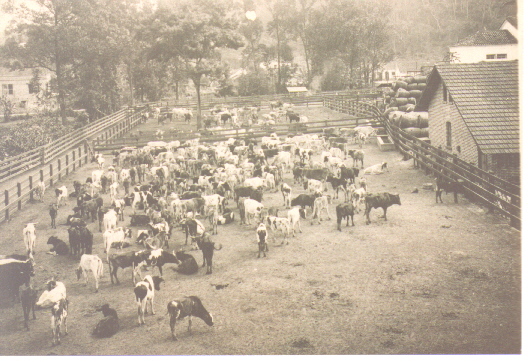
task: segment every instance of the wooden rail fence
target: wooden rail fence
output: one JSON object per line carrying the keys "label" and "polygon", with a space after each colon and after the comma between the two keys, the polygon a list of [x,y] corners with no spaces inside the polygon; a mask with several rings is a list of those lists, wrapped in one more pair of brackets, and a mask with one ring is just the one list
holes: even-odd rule
{"label": "wooden rail fence", "polygon": [[34,200],[35,189],[39,181],[43,181],[48,189],[53,187],[64,177],[90,161],[92,152],[92,141],[99,142],[122,136],[142,122],[141,112],[130,109],[123,109],[83,128],[75,131],[58,139],[53,142],[25,155],[9,159],[7,163],[3,162],[0,171],[3,177],[2,186],[5,201],[0,206],[0,221],[8,221],[14,212],[21,209],[23,205]]}
{"label": "wooden rail fence", "polygon": [[397,149],[407,157],[413,158],[418,166],[435,177],[442,177],[454,182],[458,182],[462,185],[466,196],[471,200],[482,203],[492,210],[496,211],[510,219],[510,224],[517,229],[521,229],[521,190],[519,185],[515,185],[464,161],[454,155],[431,145],[427,142],[419,139],[391,124],[387,117],[383,116],[380,110],[374,103],[360,102],[353,100],[345,101],[338,99],[325,100],[325,106],[347,114],[364,116],[370,113],[370,117],[379,120],[384,126],[387,133],[392,139]]}

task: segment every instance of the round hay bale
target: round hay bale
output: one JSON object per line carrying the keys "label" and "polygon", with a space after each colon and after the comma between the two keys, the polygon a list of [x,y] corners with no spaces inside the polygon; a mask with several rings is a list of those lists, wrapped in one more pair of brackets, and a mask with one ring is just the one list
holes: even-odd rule
{"label": "round hay bale", "polygon": [[407,105],[400,105],[402,106],[398,106],[398,110],[405,113],[407,109]]}
{"label": "round hay bale", "polygon": [[408,128],[402,128],[402,130],[413,136],[419,138],[417,137],[421,137],[422,131],[423,130],[415,127],[410,127]]}
{"label": "round hay bale", "polygon": [[422,90],[412,90],[410,91],[409,92],[410,96],[408,97],[412,97],[418,99],[420,98],[422,94]]}
{"label": "round hay bale", "polygon": [[408,102],[408,98],[395,98],[396,104],[398,106],[406,105]]}
{"label": "round hay bale", "polygon": [[427,76],[414,76],[414,82],[417,83],[426,83],[427,79]]}
{"label": "round hay bale", "polygon": [[410,97],[409,99],[408,97],[408,102],[409,104],[413,104],[416,105],[416,103],[417,103],[415,98],[414,97]]}
{"label": "round hay bale", "polygon": [[396,98],[406,98],[410,97],[410,92],[402,88],[399,88],[396,94]]}
{"label": "round hay bale", "polygon": [[403,114],[405,114],[404,112],[397,110],[396,110],[389,113],[389,120],[393,123],[397,122]]}
{"label": "round hay bale", "polygon": [[398,107],[390,107],[386,109],[383,114],[385,116],[389,116],[390,118],[390,115],[389,115],[391,112],[398,111]]}
{"label": "round hay bale", "polygon": [[395,92],[399,88],[407,89],[408,85],[406,82],[402,81],[396,81],[394,84],[393,89]]}
{"label": "round hay bale", "polygon": [[396,91],[392,90],[386,94],[388,94],[388,96],[393,97],[396,95]]}
{"label": "round hay bale", "polygon": [[418,120],[417,127],[422,128],[420,129],[428,128],[428,118],[423,118],[420,116],[418,116]]}
{"label": "round hay bale", "polygon": [[419,115],[418,114],[414,112],[409,112],[411,113],[406,113],[401,116],[400,125],[401,128],[418,128],[419,119]]}
{"label": "round hay bale", "polygon": [[405,112],[413,112],[415,108],[416,105],[412,104],[409,104],[405,105],[406,109],[405,107]]}
{"label": "round hay bale", "polygon": [[406,78],[405,76],[404,81],[409,84],[412,83],[416,83],[415,78],[411,76],[407,77]]}
{"label": "round hay bale", "polygon": [[407,88],[407,90],[411,91],[414,90],[418,90],[418,84],[416,83],[411,83],[413,84],[409,84]]}
{"label": "round hay bale", "polygon": [[426,87],[426,83],[420,83],[418,84],[417,85],[417,89],[420,90],[424,90]]}

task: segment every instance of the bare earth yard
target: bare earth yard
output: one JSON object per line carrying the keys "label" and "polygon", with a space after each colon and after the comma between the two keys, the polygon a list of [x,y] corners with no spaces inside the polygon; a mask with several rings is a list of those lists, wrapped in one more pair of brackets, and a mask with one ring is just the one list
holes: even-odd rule
{"label": "bare earth yard", "polygon": [[[30,332],[24,330],[21,303],[13,305],[5,301],[0,308],[0,354],[7,355],[107,355],[376,354],[520,354],[521,344],[521,233],[510,227],[507,220],[461,197],[458,204],[454,204],[452,195],[444,196],[444,204],[436,204],[433,191],[421,189],[424,183],[432,183],[432,179],[396,152],[380,152],[373,141],[366,144],[365,167],[384,161],[388,161],[389,173],[367,176],[369,191],[399,193],[403,205],[388,208],[388,221],[382,220],[382,209],[371,212],[372,224],[367,226],[363,213],[355,216],[355,227],[345,227],[342,232],[336,230],[335,199],[330,207],[331,220],[311,225],[311,219],[301,221],[303,232],[291,239],[288,246],[272,239],[268,256],[257,260],[256,226],[240,226],[238,216],[234,224],[218,227],[219,233],[212,240],[222,243],[223,249],[214,253],[213,275],[205,275],[204,267],[194,276],[179,275],[168,264],[164,270],[165,282],[155,298],[156,315],[146,315],[146,326],[138,326],[130,269],[119,270],[121,285],[111,285],[106,263],[99,293],[94,293],[93,278],[86,287],[83,281],[77,281],[74,272],[78,262],[68,257],[56,257],[46,254],[48,236],[56,235],[67,242],[68,236],[65,220],[76,202],[72,199],[59,209],[58,229],[50,229],[47,208],[54,198],[53,190],[46,190],[45,202],[28,205],[9,222],[0,225],[0,254],[23,253],[22,228],[26,222],[38,222],[35,286],[41,289],[44,282],[55,275],[67,285],[70,304],[68,319],[69,333],[58,347],[51,347],[49,310],[37,310],[37,321],[30,321]],[[179,295],[197,295],[215,318],[215,326],[210,328],[197,318],[193,319],[193,335],[188,335],[186,320],[177,326],[178,342],[171,339],[166,304]],[[95,339],[89,334],[103,315],[94,309],[108,302],[119,314],[122,329],[110,339]],[[97,166],[93,163],[64,178],[57,186],[66,185],[71,191],[74,180],[84,180]],[[345,116],[322,108],[307,109],[298,108],[312,119],[338,118]],[[280,216],[287,216],[280,193],[267,192],[263,203],[267,206],[281,206]],[[94,252],[104,259],[102,237],[95,224],[88,224],[94,234]],[[176,227],[169,247],[177,251],[184,242],[184,233]],[[132,210],[127,206],[124,225],[128,227]],[[201,251],[191,251],[200,265],[202,261]],[[293,186],[292,173],[288,172],[284,181]],[[156,129],[152,119],[142,129]],[[302,187],[295,185],[294,196],[302,192]],[[105,204],[109,204],[109,196],[105,194]],[[236,208],[232,199],[228,207]],[[420,193],[411,193],[416,186]]]}

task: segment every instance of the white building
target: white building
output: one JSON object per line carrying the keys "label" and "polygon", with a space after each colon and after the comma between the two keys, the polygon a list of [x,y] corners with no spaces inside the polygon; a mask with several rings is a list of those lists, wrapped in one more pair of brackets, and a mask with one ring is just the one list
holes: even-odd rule
{"label": "white building", "polygon": [[515,21],[511,19],[507,19],[502,25],[499,30],[485,31],[480,31],[475,34],[468,37],[459,42],[454,46],[450,46],[451,60],[452,63],[477,63],[483,61],[510,61],[519,59],[518,50],[518,34]]}
{"label": "white building", "polygon": [[50,72],[42,69],[40,75],[40,84],[37,88],[35,84],[31,84],[33,77],[33,70],[29,69],[12,71],[6,68],[0,68],[0,88],[1,96],[6,96],[9,100],[15,104],[15,108],[14,113],[22,113],[31,112],[35,110],[37,106],[38,96],[41,91],[49,91],[51,76]]}

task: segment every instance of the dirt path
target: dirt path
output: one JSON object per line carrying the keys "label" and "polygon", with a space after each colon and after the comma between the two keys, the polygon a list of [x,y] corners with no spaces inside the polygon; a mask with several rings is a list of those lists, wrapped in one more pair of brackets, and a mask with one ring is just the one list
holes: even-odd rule
{"label": "dirt path", "polygon": [[[380,218],[382,210],[374,210],[371,214],[372,224],[367,226],[363,214],[355,217],[355,227],[344,227],[342,232],[336,231],[335,202],[329,206],[332,220],[312,225],[309,220],[302,220],[303,231],[285,245],[272,241],[268,258],[257,259],[255,226],[228,225],[220,226],[214,240],[223,244],[223,250],[215,252],[213,274],[206,276],[203,268],[194,276],[178,275],[168,264],[164,271],[165,282],[156,294],[156,316],[148,315],[144,326],[138,327],[130,270],[119,271],[121,285],[111,285],[106,264],[99,294],[94,292],[93,280],[85,287],[82,281],[77,282],[73,271],[78,263],[72,259],[47,255],[46,241],[52,234],[67,241],[65,220],[74,204],[74,199],[60,209],[58,230],[49,229],[48,203],[53,199],[48,190],[44,204],[32,204],[9,223],[0,225],[0,254],[24,252],[21,233],[24,223],[38,221],[35,286],[39,287],[54,275],[66,284],[71,305],[69,313],[69,334],[58,347],[50,348],[49,311],[37,311],[37,321],[30,321],[31,331],[24,331],[21,305],[4,304],[0,318],[0,353],[6,355],[45,355],[51,353],[62,355],[133,355],[308,354],[508,354],[520,352],[521,330],[521,278],[520,233],[510,227],[505,219],[493,214],[461,197],[458,205],[454,204],[452,194],[444,198],[444,204],[436,204],[433,192],[421,188],[423,184],[433,182],[423,172],[412,168],[412,162],[403,162],[397,152],[380,152],[372,141],[366,145],[365,167],[386,160],[390,171],[383,175],[367,176],[369,191],[399,193],[403,205],[388,208],[388,222]],[[193,319],[193,335],[188,335],[184,320],[177,327],[178,342],[171,341],[166,308],[167,302],[180,295],[198,295],[215,318],[215,326],[211,328],[198,319]],[[94,308],[106,302],[118,311],[122,328],[113,338],[98,340],[89,335],[102,316]],[[74,179],[84,180],[96,166],[92,163],[62,181],[71,189]],[[281,207],[280,216],[286,216],[280,193],[265,193],[264,205]],[[93,223],[88,226],[94,233],[94,253],[103,256],[102,237]],[[178,249],[184,242],[184,234],[176,229],[170,242],[170,249]],[[202,258],[199,252],[190,252],[201,266]],[[131,210],[127,207],[124,225],[128,226]],[[286,182],[293,185],[291,172],[286,174]],[[320,108],[320,115],[337,114]],[[302,187],[295,185],[294,196],[302,192]],[[416,186],[419,193],[411,193]]]}

